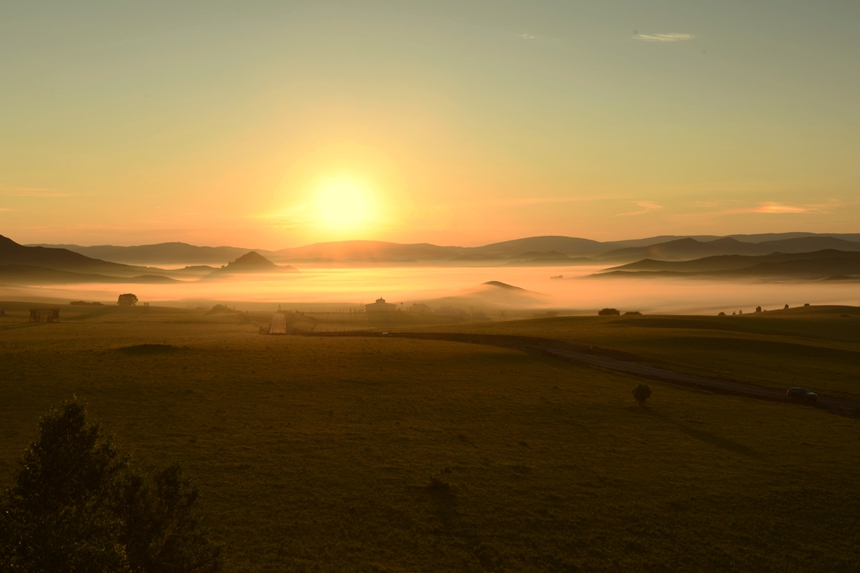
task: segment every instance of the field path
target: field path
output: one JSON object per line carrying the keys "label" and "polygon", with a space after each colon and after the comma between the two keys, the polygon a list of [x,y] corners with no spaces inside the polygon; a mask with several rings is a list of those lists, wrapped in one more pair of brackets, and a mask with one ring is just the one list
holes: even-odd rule
{"label": "field path", "polygon": [[[447,341],[487,345],[540,353],[551,357],[654,380],[715,392],[790,403],[785,390],[728,380],[688,374],[651,366],[643,358],[630,354],[603,348],[575,345],[556,340],[522,336],[443,333],[393,332],[384,336],[404,338]],[[860,414],[860,402],[820,395],[816,406],[826,408],[838,415],[855,416]],[[355,336],[381,336],[381,333],[362,332],[339,334]]]}

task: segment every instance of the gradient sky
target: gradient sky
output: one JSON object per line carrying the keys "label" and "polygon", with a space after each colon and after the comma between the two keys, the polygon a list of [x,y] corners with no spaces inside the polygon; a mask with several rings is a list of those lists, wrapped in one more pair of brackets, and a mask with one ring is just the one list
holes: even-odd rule
{"label": "gradient sky", "polygon": [[481,1],[168,1],[52,2],[4,0],[0,5],[0,233],[25,243],[138,244],[178,240],[200,244],[276,248],[347,238],[471,245],[531,235],[560,234],[606,240],[662,234],[721,234],[783,231],[860,232],[860,2],[775,0]]}

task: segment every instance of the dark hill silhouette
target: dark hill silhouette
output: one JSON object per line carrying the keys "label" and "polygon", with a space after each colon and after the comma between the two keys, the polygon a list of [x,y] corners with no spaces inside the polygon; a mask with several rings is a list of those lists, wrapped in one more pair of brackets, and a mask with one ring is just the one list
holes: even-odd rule
{"label": "dark hill silhouette", "polygon": [[645,247],[638,247],[615,250],[606,253],[594,258],[606,260],[633,260],[647,258],[662,260],[687,260],[716,255],[751,255],[764,254],[762,249],[758,244],[746,243],[730,238],[724,238],[706,242],[701,241],[691,238],[684,238]]}
{"label": "dark hill silhouette", "polygon": [[66,249],[58,248],[36,247],[23,246],[4,236],[0,236],[0,265],[19,265],[79,273],[94,273],[128,277],[146,274],[160,274],[162,270],[143,267],[138,267],[94,259]]}
{"label": "dark hill silhouette", "polygon": [[630,264],[612,268],[597,276],[623,276],[644,278],[650,276],[667,276],[717,278],[757,278],[811,280],[825,279],[833,276],[860,277],[860,252],[848,252],[828,249],[809,253],[778,253],[756,256],[733,255],[710,257],[688,261],[660,261],[648,259]]}
{"label": "dark hill silhouette", "polygon": [[481,284],[485,285],[490,286],[507,290],[511,290],[526,291],[526,289],[498,281],[489,281]]}
{"label": "dark hill silhouette", "polygon": [[751,243],[746,243],[730,237],[705,242],[690,238],[683,239],[642,247],[614,250],[595,257],[597,259],[607,261],[626,261],[648,259],[669,261],[692,260],[704,257],[722,255],[744,255],[753,256],[777,253],[799,253],[812,252],[828,249],[835,249],[843,251],[860,251],[860,243],[827,236],[811,236]]}
{"label": "dark hill silhouette", "polygon": [[252,251],[245,254],[223,267],[212,272],[209,276],[213,278],[221,276],[240,274],[259,273],[296,273],[300,271],[291,266],[279,266],[256,252]]}
{"label": "dark hill silhouette", "polygon": [[196,246],[181,242],[168,242],[156,244],[135,246],[123,246],[103,245],[89,246],[67,245],[39,245],[44,247],[63,248],[90,257],[121,263],[140,265],[197,265],[204,264],[221,265],[237,258],[252,249],[227,246],[210,247],[206,246]]}
{"label": "dark hill silhouette", "polygon": [[647,271],[654,272],[658,271],[694,273],[732,270],[747,268],[762,263],[775,263],[788,261],[843,257],[853,258],[857,253],[839,251],[830,249],[816,252],[787,254],[783,253],[775,253],[767,255],[752,256],[742,255],[722,255],[686,261],[664,261],[649,259],[606,269],[608,271]]}

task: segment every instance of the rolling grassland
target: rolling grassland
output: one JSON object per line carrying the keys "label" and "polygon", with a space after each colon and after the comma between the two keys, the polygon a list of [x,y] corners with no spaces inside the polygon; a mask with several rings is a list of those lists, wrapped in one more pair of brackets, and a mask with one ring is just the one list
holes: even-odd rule
{"label": "rolling grassland", "polygon": [[576,344],[623,351],[646,359],[649,363],[677,371],[732,380],[783,389],[792,386],[806,386],[821,394],[856,400],[860,398],[860,307],[801,307],[792,309],[723,317],[709,316],[651,316],[563,317],[479,324],[465,324],[412,330],[530,336],[560,340]]}
{"label": "rolling grassland", "polygon": [[[630,394],[639,379],[511,350],[467,344],[394,338],[262,336],[257,333],[264,320],[237,314],[211,315],[178,309],[97,307],[65,310],[61,324],[27,324],[23,304],[2,303],[10,315],[0,320],[0,483],[10,484],[21,452],[36,434],[38,416],[74,394],[88,401],[90,413],[144,469],[180,460],[199,485],[204,523],[224,546],[230,572],[323,571],[856,571],[860,560],[857,530],[860,509],[860,420],[836,416],[814,408],[703,393],[653,382],[653,398],[641,409]],[[779,342],[767,356],[775,358],[787,343],[851,353],[850,332],[812,326],[805,339],[786,323],[761,319],[779,334],[695,327],[701,319],[665,316],[649,326],[630,325],[624,317],[601,322],[590,319],[547,319],[469,326],[501,334],[511,332],[609,345],[691,367],[694,362],[672,358],[679,348],[659,349],[660,342],[691,340],[685,352],[705,356],[708,339]],[[735,362],[736,374],[755,378],[769,367]],[[820,366],[798,353],[784,358],[811,372]],[[726,342],[720,349],[731,363],[744,353]],[[843,390],[850,394],[849,365],[840,363]],[[673,321],[692,321],[681,329]]]}

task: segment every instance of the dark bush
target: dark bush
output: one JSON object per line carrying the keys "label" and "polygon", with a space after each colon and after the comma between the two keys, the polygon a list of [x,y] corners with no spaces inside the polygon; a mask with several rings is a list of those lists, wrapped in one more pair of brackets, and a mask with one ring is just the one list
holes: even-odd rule
{"label": "dark bush", "polygon": [[644,406],[645,401],[651,396],[652,392],[649,386],[644,384],[640,384],[635,387],[633,391],[633,395],[636,400],[640,406]]}
{"label": "dark bush", "polygon": [[61,410],[52,409],[40,422],[40,436],[24,454],[13,486],[0,501],[0,570],[33,573],[98,573],[129,572],[152,573],[214,573],[221,570],[219,551],[198,528],[194,512],[198,494],[176,465],[163,469],[151,480],[131,469],[128,456],[117,450],[110,437],[102,436],[99,424],[87,424],[85,407],[77,401],[65,403]]}
{"label": "dark bush", "polygon": [[725,312],[721,312],[717,315],[721,317],[727,316]]}
{"label": "dark bush", "polygon": [[642,314],[641,312],[637,311],[629,311],[622,313],[626,316],[630,315],[631,316],[641,316]]}
{"label": "dark bush", "polygon": [[599,317],[600,316],[607,316],[620,315],[620,313],[617,309],[611,308],[604,308],[598,312]]}

